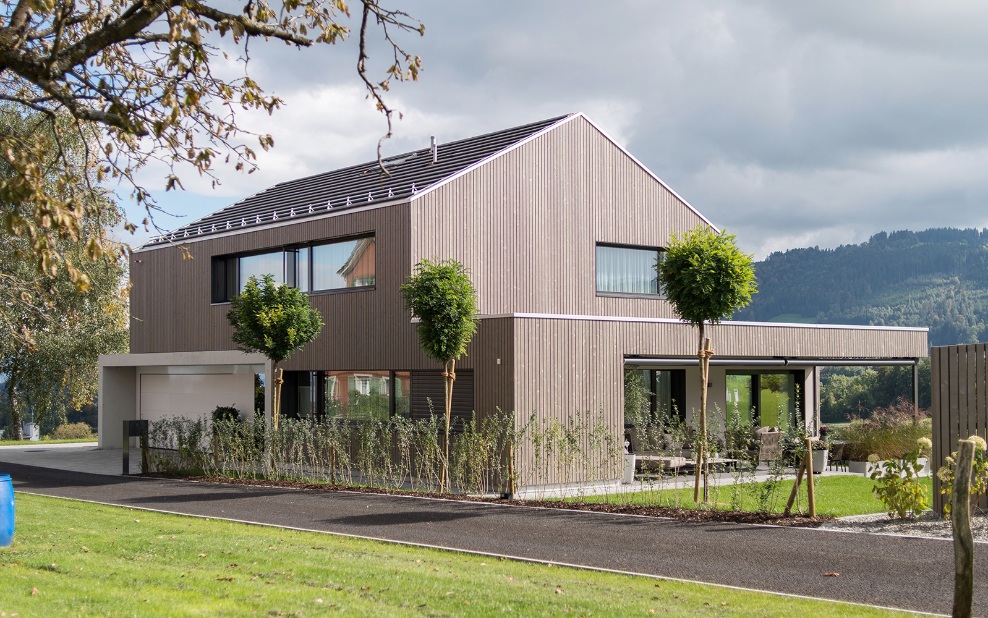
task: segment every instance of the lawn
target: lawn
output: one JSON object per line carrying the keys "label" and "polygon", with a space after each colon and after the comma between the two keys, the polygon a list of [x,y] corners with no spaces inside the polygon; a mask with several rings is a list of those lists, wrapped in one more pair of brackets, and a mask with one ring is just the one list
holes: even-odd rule
{"label": "lawn", "polygon": [[[837,475],[814,478],[815,502],[817,514],[837,517],[884,512],[885,508],[872,492],[875,482],[866,477],[850,475]],[[771,512],[782,513],[791,491],[794,479],[778,480],[774,485],[759,482],[740,485],[736,491],[734,485],[728,484],[711,487],[710,496],[715,509],[757,511],[764,504],[769,504]],[[677,506],[685,508],[698,508],[693,499],[693,488],[673,489],[662,489],[657,484],[655,490],[641,492],[584,497],[583,501],[592,503],[601,502],[639,506]],[[805,480],[801,486],[793,511],[804,512],[808,510],[807,486]],[[928,477],[920,480],[932,501],[932,480]],[[768,495],[768,499],[763,501],[760,497]]]}
{"label": "lawn", "polygon": [[113,615],[167,616],[318,615],[437,615],[484,616],[496,613],[543,615],[785,616],[798,614],[820,616],[879,616],[907,614],[831,602],[806,600],[702,585],[504,560],[318,534],[139,511],[17,493],[17,527],[13,545],[0,549],[0,616]]}
{"label": "lawn", "polygon": [[20,446],[24,447],[31,446],[37,446],[55,444],[84,443],[92,443],[97,441],[96,435],[89,439],[61,439],[59,440],[44,438],[38,441],[20,440],[12,440],[0,439],[0,447],[9,446]]}

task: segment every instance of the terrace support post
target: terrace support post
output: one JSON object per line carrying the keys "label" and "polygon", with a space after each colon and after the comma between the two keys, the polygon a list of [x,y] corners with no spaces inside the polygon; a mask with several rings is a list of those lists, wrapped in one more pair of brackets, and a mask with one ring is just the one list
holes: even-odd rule
{"label": "terrace support post", "polygon": [[914,359],[912,370],[913,402],[914,410],[914,416],[917,416],[919,412],[919,376],[918,359]]}
{"label": "terrace support post", "polygon": [[952,614],[953,618],[966,618],[972,616],[973,604],[973,576],[974,546],[970,520],[970,489],[975,446],[974,442],[962,439],[959,443],[959,451],[956,465],[950,515],[953,530],[955,567],[955,582]]}

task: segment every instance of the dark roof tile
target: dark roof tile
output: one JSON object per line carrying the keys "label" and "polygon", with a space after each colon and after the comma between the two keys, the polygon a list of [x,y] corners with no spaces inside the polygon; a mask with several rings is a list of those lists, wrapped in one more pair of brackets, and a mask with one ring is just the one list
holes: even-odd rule
{"label": "dark roof tile", "polygon": [[[416,192],[424,190],[520,142],[567,117],[562,116],[444,144],[438,144],[438,162],[432,163],[430,147],[383,159],[383,164],[389,174],[383,173],[377,160],[366,163],[280,183],[175,230],[166,236],[171,240],[219,234],[230,230],[256,227],[287,219],[312,217],[333,210],[359,207],[375,202],[408,199]],[[153,245],[166,239],[159,237],[147,244]]]}

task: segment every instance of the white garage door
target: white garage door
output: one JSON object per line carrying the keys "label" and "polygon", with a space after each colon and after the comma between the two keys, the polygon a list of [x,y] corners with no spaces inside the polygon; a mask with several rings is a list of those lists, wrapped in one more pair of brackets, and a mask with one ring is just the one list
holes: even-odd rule
{"label": "white garage door", "polygon": [[167,417],[179,416],[191,418],[209,417],[214,408],[218,406],[234,406],[245,416],[253,413],[254,378],[252,374],[216,374],[174,375],[142,374],[140,382],[140,407],[137,418],[154,421]]}

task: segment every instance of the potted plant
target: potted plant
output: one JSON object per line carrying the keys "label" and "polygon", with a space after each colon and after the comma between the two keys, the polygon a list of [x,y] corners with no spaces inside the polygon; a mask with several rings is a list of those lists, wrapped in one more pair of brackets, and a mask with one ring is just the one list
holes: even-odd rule
{"label": "potted plant", "polygon": [[829,447],[829,443],[821,437],[821,439],[812,442],[812,465],[814,474],[820,474],[826,467],[828,463]]}

